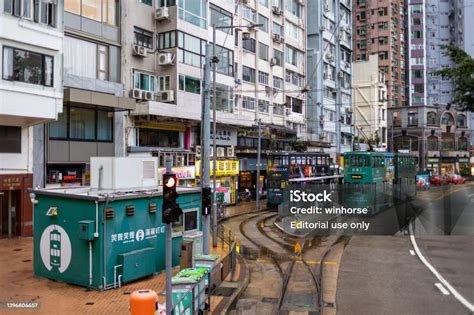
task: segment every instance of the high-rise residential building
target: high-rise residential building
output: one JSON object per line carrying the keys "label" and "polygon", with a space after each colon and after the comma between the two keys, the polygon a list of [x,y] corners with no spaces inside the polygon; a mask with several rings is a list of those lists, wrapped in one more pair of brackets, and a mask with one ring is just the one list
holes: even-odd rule
{"label": "high-rise residential building", "polygon": [[387,88],[385,82],[385,73],[380,70],[378,56],[374,55],[370,55],[368,61],[356,61],[353,65],[353,117],[355,128],[355,134],[360,141],[375,140],[379,140],[373,146],[387,148]]}
{"label": "high-rise residential building", "polygon": [[290,149],[291,139],[306,137],[305,98],[304,87],[306,83],[306,16],[303,1],[259,0],[240,1],[226,0],[164,0],[158,1],[122,1],[122,81],[125,87],[125,94],[137,100],[136,109],[132,112],[125,128],[128,155],[155,155],[160,157],[160,166],[164,168],[164,156],[172,156],[175,166],[181,167],[184,182],[192,186],[199,175],[200,153],[211,148],[201,148],[201,115],[203,72],[206,44],[213,42],[213,25],[230,28],[216,28],[216,54],[219,61],[216,66],[216,107],[217,113],[216,144],[218,185],[229,188],[224,201],[234,203],[237,196],[236,187],[254,189],[256,181],[256,171],[258,131],[255,124],[261,119],[263,131],[261,175],[265,174],[265,151]]}
{"label": "high-rise residential building", "polygon": [[408,4],[408,24],[409,32],[408,45],[409,69],[409,106],[389,109],[389,138],[393,150],[407,150],[419,156],[419,164],[421,169],[429,169],[436,173],[445,174],[462,173],[469,170],[469,122],[466,112],[459,112],[452,103],[455,89],[453,81],[436,75],[434,71],[452,66],[453,62],[443,51],[442,46],[451,43],[456,45],[462,32],[460,22],[464,11],[457,9],[457,0],[444,1],[426,0],[411,0]]}
{"label": "high-rise residential building", "polygon": [[43,134],[35,126],[56,119],[63,110],[62,68],[63,28],[62,2],[44,1],[39,5],[33,5],[33,1],[0,0],[0,48],[2,59],[0,63],[0,72],[2,76],[0,80],[0,236],[32,236],[32,206],[27,189],[33,187],[33,171],[43,172],[42,156],[35,156],[33,152],[35,147],[41,144]]}
{"label": "high-rise residential building", "polygon": [[406,106],[406,63],[405,65],[406,52],[405,48],[406,42],[405,35],[406,29],[405,20],[406,16],[405,11],[405,0],[383,0],[379,1],[361,0],[354,0],[352,4],[353,10],[353,24],[354,34],[353,38],[354,56],[354,60],[368,60],[370,55],[374,54],[378,56],[380,69],[385,72],[386,83],[388,90],[388,106],[393,107]]}
{"label": "high-rise residential building", "polygon": [[124,95],[124,87],[121,81],[121,44],[122,40],[120,6],[125,1],[107,0],[64,0],[64,49],[63,63],[64,101],[63,112],[58,116],[58,120],[48,124],[44,131],[46,140],[43,148],[37,150],[45,157],[46,171],[43,177],[38,179],[38,185],[44,183],[49,187],[81,186],[90,184],[90,158],[94,156],[124,156],[125,152],[123,120],[125,111],[132,111],[135,107],[135,102]]}
{"label": "high-rise residential building", "polygon": [[342,0],[338,1],[307,1],[307,15],[308,51],[307,56],[308,60],[307,81],[311,89],[308,93],[308,138],[318,146],[327,146],[326,151],[330,153],[335,163],[339,154],[351,150],[353,132],[351,127],[352,121],[351,87],[352,77],[352,8],[350,0]]}

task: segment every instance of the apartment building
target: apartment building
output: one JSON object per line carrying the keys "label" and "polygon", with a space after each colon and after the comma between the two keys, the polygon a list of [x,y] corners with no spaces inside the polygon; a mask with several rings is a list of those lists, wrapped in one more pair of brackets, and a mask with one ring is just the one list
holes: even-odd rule
{"label": "apartment building", "polygon": [[135,102],[124,95],[124,87],[121,81],[121,35],[120,2],[115,0],[64,0],[64,55],[63,62],[64,98],[63,111],[54,122],[49,123],[44,129],[45,141],[42,151],[46,160],[46,171],[42,179],[38,179],[38,185],[44,184],[49,187],[81,186],[90,184],[90,157],[95,156],[125,156],[125,131],[124,127],[125,113],[135,108]]}
{"label": "apartment building", "polygon": [[405,47],[406,43],[406,14],[405,10],[406,2],[403,0],[384,0],[378,1],[356,0],[352,2],[353,10],[353,20],[354,34],[353,38],[354,52],[354,60],[368,60],[370,55],[374,54],[378,56],[380,69],[385,72],[386,83],[388,90],[388,107],[394,107],[405,106],[407,101],[406,94],[406,69],[407,67],[405,63],[406,55]]}
{"label": "apartment building", "polygon": [[387,148],[387,88],[385,82],[385,73],[380,70],[378,56],[374,55],[370,55],[368,60],[354,62],[353,67],[353,113],[354,124],[356,128],[355,134],[357,135],[359,141],[364,142],[368,141],[369,139],[373,141],[379,139],[372,144],[378,147]]}
{"label": "apartment building", "polygon": [[41,141],[41,132],[35,126],[58,118],[63,110],[62,68],[63,28],[62,2],[35,2],[28,0],[0,0],[0,47],[2,59],[0,70],[2,77],[0,81],[0,237],[32,236],[32,207],[27,189],[33,186],[33,170],[42,169],[41,157],[33,154],[34,149]]}
{"label": "apartment building", "polygon": [[[256,128],[257,121],[261,119],[263,134],[262,151],[289,149],[290,139],[305,136],[305,95],[302,91],[305,85],[306,61],[305,6],[299,1],[264,0],[252,1],[212,0],[157,1],[135,0],[122,3],[122,79],[126,94],[135,99],[137,104],[127,125],[126,143],[129,155],[155,155],[160,157],[160,164],[164,167],[164,156],[172,156],[175,164],[187,177],[181,178],[192,186],[194,177],[199,177],[200,152],[206,148],[201,147],[201,115],[203,68],[206,44],[213,41],[213,24],[218,27],[215,32],[216,54],[219,61],[216,65],[216,136],[218,162],[217,167],[218,185],[230,188],[225,198],[227,202],[235,203],[237,182],[240,174],[249,180],[251,187],[255,185],[256,155],[258,132]],[[265,159],[263,155],[262,172],[265,168]]]}
{"label": "apartment building", "polygon": [[457,111],[452,103],[455,88],[452,81],[433,74],[436,70],[452,66],[452,61],[444,53],[440,46],[459,41],[457,37],[463,34],[458,21],[462,19],[463,11],[456,9],[456,1],[412,0],[408,4],[409,48],[409,107],[390,108],[389,130],[393,130],[393,144],[391,145],[394,150],[407,150],[419,156],[420,168],[429,169],[436,173],[444,174],[461,173],[468,173],[469,167],[469,121],[466,113]]}
{"label": "apartment building", "polygon": [[328,146],[326,150],[330,153],[335,162],[339,154],[352,150],[353,131],[352,126],[352,6],[350,0],[341,0],[339,1],[307,1],[308,45],[307,81],[311,88],[308,94],[308,104],[307,108],[308,122],[308,137],[317,146]]}

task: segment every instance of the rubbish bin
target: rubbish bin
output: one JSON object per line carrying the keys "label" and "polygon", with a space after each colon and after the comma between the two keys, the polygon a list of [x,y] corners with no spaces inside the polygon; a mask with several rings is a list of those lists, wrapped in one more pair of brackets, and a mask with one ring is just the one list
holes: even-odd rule
{"label": "rubbish bin", "polygon": [[[205,287],[205,276],[208,271],[208,268],[189,268],[181,271],[172,278],[173,304],[175,305],[174,312],[177,314],[191,315],[198,310],[204,310],[206,298]],[[194,300],[194,310],[193,307],[193,298]]]}
{"label": "rubbish bin", "polygon": [[215,266],[216,262],[219,257],[218,255],[206,255],[202,254],[204,255],[195,255],[193,259],[194,261],[194,268],[198,268],[203,267],[208,269],[209,271],[205,278],[205,285],[208,286],[209,280],[209,274]]}

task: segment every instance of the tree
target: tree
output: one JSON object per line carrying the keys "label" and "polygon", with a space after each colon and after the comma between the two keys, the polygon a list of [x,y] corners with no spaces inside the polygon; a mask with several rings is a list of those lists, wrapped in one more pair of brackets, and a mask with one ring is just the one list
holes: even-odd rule
{"label": "tree", "polygon": [[309,143],[300,139],[294,138],[290,143],[291,146],[294,151],[299,152],[303,152],[307,151],[308,144]]}
{"label": "tree", "polygon": [[455,64],[452,68],[446,68],[433,72],[434,75],[439,75],[444,78],[453,79],[456,90],[454,97],[454,103],[458,110],[465,111],[467,110],[472,111],[474,110],[474,59],[462,49],[452,44],[450,45],[443,45],[442,47],[445,51],[445,55],[449,56]]}

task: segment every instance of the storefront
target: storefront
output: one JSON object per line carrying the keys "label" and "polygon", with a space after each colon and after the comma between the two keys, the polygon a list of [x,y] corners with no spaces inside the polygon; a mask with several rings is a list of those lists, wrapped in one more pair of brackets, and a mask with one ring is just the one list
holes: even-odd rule
{"label": "storefront", "polygon": [[[178,185],[184,187],[195,187],[196,185],[196,170],[195,166],[184,166],[182,167],[174,167],[172,168],[172,172],[176,174],[178,178],[179,182]],[[163,175],[166,171],[166,168],[159,168],[159,172]]]}
{"label": "storefront", "polygon": [[0,238],[6,237],[25,236],[32,236],[32,206],[27,189],[32,187],[33,183],[32,182],[33,179],[31,174],[9,174],[7,175],[0,175]]}
{"label": "storefront", "polygon": [[466,158],[458,158],[458,162],[459,164],[458,166],[459,174],[465,176],[469,176],[471,175],[470,162],[470,158]]}
{"label": "storefront", "polygon": [[[216,188],[219,192],[223,194],[223,200],[225,204],[235,204],[237,200],[238,177],[239,173],[239,160],[217,160],[216,169]],[[201,160],[196,160],[196,177],[200,177]],[[211,187],[213,187],[213,162],[211,159],[210,164]]]}
{"label": "storefront", "polygon": [[[239,166],[240,170],[239,175],[239,182],[238,189],[239,193],[243,192],[248,188],[251,192],[254,199],[256,195],[257,171],[257,159],[251,158],[243,158],[239,160]],[[266,191],[266,168],[267,160],[262,158],[260,168],[260,179],[259,186],[261,190],[259,195],[264,196]]]}
{"label": "storefront", "polygon": [[440,174],[443,176],[447,176],[452,175],[456,173],[456,158],[452,157],[443,157],[441,161],[441,163]]}
{"label": "storefront", "polygon": [[429,170],[435,175],[439,174],[440,167],[439,164],[439,158],[430,158],[430,156],[427,160],[427,170]]}

